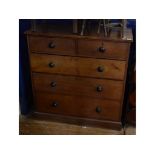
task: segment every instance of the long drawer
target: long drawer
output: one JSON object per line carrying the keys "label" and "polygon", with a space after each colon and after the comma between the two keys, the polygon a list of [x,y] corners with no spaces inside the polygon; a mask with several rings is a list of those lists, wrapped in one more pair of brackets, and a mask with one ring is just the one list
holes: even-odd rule
{"label": "long drawer", "polygon": [[35,108],[37,112],[48,113],[65,115],[72,116],[81,117],[85,117],[89,118],[111,120],[115,121],[119,121],[120,119],[120,102],[108,100],[94,99],[96,98],[79,97],[66,95],[62,95],[56,94],[54,95],[42,93],[36,93],[36,101]]}
{"label": "long drawer", "polygon": [[108,60],[103,59],[83,58],[73,57],[65,56],[47,55],[41,54],[37,54],[31,53],[31,67],[32,71],[36,72],[51,73],[61,74],[68,75],[72,75],[83,76],[101,78],[106,78],[113,79],[124,80],[125,70],[126,61]]}
{"label": "long drawer", "polygon": [[84,78],[72,76],[52,75],[54,74],[48,75],[50,74],[33,73],[33,80],[35,91],[40,92],[46,92],[51,94],[51,95],[56,93],[59,94],[64,94],[75,95],[92,97],[109,99],[120,100],[121,100],[122,95],[123,91],[123,82],[121,81],[117,81],[101,79]]}

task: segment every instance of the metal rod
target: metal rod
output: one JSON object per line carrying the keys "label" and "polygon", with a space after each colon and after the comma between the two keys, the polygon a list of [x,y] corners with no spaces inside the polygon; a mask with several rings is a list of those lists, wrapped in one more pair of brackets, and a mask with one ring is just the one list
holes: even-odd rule
{"label": "metal rod", "polygon": [[82,25],[82,30],[80,35],[83,35],[84,33],[85,28],[86,24],[86,19],[84,19]]}

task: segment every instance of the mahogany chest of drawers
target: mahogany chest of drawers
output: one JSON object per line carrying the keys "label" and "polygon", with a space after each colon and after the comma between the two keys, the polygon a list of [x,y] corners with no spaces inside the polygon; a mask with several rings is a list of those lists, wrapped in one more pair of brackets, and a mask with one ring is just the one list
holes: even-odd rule
{"label": "mahogany chest of drawers", "polygon": [[34,103],[33,107],[33,111],[36,116],[41,116],[46,118],[50,118],[54,120],[85,125],[93,125],[103,127],[110,127],[120,129],[121,127],[121,122],[125,85],[130,47],[132,36],[130,31],[125,39],[113,38],[111,37],[107,38],[87,36],[69,35],[56,33],[46,33],[26,31],[28,44],[30,65],[33,93],[33,99]]}

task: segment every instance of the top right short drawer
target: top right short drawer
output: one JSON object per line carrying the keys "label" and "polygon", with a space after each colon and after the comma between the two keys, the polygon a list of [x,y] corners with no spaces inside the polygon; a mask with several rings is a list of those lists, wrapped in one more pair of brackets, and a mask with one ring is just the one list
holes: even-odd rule
{"label": "top right short drawer", "polygon": [[123,60],[127,60],[128,56],[129,49],[130,45],[130,43],[126,42],[120,42],[97,40],[91,40],[82,39],[78,40],[78,55],[89,56],[87,57],[102,58]]}

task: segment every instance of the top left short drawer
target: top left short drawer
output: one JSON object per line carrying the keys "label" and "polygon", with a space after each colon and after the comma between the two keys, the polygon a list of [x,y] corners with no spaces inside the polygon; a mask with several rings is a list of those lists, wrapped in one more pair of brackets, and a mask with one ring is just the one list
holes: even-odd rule
{"label": "top left short drawer", "polygon": [[42,53],[62,55],[75,55],[76,51],[75,44],[75,40],[68,38],[64,38],[48,37],[29,36],[28,39],[30,52]]}

